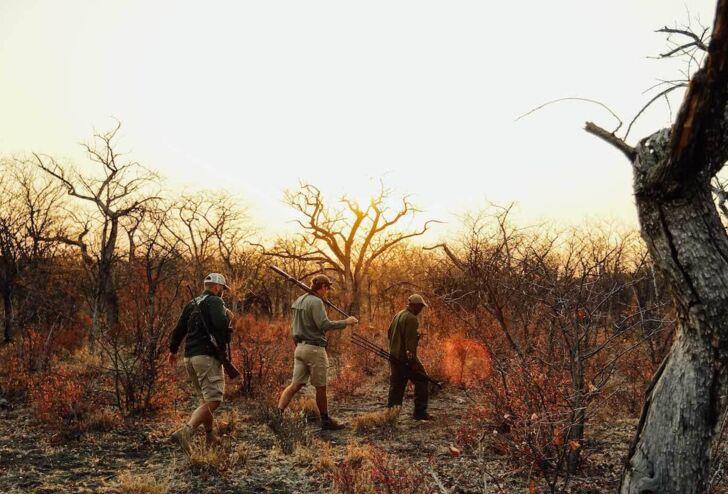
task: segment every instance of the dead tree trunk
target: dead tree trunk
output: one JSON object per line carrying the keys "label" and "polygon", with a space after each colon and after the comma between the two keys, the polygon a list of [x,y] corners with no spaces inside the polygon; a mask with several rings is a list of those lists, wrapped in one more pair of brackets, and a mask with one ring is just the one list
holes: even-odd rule
{"label": "dead tree trunk", "polygon": [[711,463],[711,446],[723,413],[727,391],[728,337],[728,239],[711,196],[710,180],[722,168],[728,156],[728,0],[719,0],[706,65],[693,77],[676,122],[672,128],[659,131],[632,148],[612,134],[590,123],[586,130],[619,147],[633,162],[635,195],[643,237],[655,264],[671,285],[679,319],[679,328],[673,347],[657,372],[647,393],[637,432],[623,476],[620,491],[625,494],[672,493],[699,493],[707,490]]}

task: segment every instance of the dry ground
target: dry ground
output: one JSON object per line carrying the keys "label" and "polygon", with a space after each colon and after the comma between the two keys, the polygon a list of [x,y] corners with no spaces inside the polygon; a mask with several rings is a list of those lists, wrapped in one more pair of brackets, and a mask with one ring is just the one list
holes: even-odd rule
{"label": "dry ground", "polygon": [[[223,436],[222,455],[212,462],[213,466],[193,466],[167,437],[182,421],[195,404],[190,400],[169,416],[143,421],[129,422],[111,432],[85,434],[77,440],[61,440],[45,431],[36,423],[28,409],[14,403],[0,411],[0,491],[7,493],[133,492],[120,487],[120,480],[125,471],[133,476],[152,475],[161,492],[182,493],[310,493],[331,491],[331,482],[326,465],[321,465],[319,458],[323,444],[334,464],[346,455],[348,442],[374,445],[390,454],[423,467],[431,475],[430,464],[443,485],[452,493],[498,492],[497,484],[504,492],[528,492],[528,471],[506,464],[501,457],[491,454],[479,459],[467,452],[454,457],[448,452],[468,405],[468,400],[461,390],[449,388],[432,398],[431,411],[439,420],[431,423],[415,422],[411,417],[411,397],[409,397],[394,429],[359,434],[351,428],[341,432],[321,432],[314,422],[305,427],[315,441],[313,445],[286,456],[276,446],[276,437],[255,412],[256,403],[234,399],[225,404],[220,415]],[[621,422],[592,432],[588,453],[587,478],[577,478],[568,492],[612,492],[616,484],[621,462],[634,426],[634,422]],[[380,409],[387,389],[382,384],[363,396],[334,401],[333,408],[337,417],[350,421],[363,413]]]}

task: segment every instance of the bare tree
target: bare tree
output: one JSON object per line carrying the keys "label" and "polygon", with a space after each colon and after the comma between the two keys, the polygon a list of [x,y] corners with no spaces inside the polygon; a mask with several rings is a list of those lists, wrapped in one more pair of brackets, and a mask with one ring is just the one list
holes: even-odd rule
{"label": "bare tree", "polygon": [[340,207],[330,208],[320,190],[311,184],[302,183],[298,190],[285,192],[285,201],[303,216],[297,223],[302,229],[301,237],[309,248],[305,253],[295,253],[283,249],[268,251],[269,255],[284,258],[294,258],[319,264],[322,270],[332,270],[344,283],[348,299],[349,312],[359,314],[361,307],[363,281],[375,261],[389,250],[407,240],[423,235],[435,221],[430,219],[419,229],[398,230],[398,227],[408,219],[413,219],[419,211],[406,196],[402,198],[399,207],[392,209],[388,204],[390,193],[382,183],[377,194],[371,197],[365,208],[359,202],[345,196],[340,199]]}
{"label": "bare tree", "polygon": [[679,321],[679,329],[670,352],[656,373],[647,393],[635,440],[630,450],[620,489],[624,493],[698,493],[707,491],[711,464],[711,443],[716,437],[724,414],[728,385],[728,238],[711,195],[711,181],[728,158],[728,0],[719,0],[707,56],[701,68],[693,76],[674,124],[643,139],[634,147],[593,123],[587,123],[586,130],[620,149],[633,164],[634,190],[643,237],[655,264],[671,285]]}
{"label": "bare tree", "polygon": [[176,220],[167,225],[168,230],[180,243],[180,247],[192,261],[196,280],[201,280],[209,269],[215,264],[223,264],[233,288],[236,288],[237,274],[236,264],[244,255],[243,244],[254,232],[245,209],[239,205],[235,198],[225,192],[201,192],[183,195],[172,208]]}
{"label": "bare tree", "polygon": [[18,285],[26,272],[40,269],[40,262],[51,254],[52,246],[41,238],[59,225],[61,220],[58,214],[62,201],[63,190],[56,184],[39,178],[29,169],[17,163],[9,161],[2,163],[1,171],[4,179],[0,185],[0,289],[3,299],[4,325],[4,341],[10,341],[15,330],[15,301]]}
{"label": "bare tree", "polygon": [[507,416],[508,439],[520,462],[530,458],[552,493],[566,489],[580,463],[587,425],[594,406],[607,399],[612,379],[624,372],[620,365],[623,359],[640,348],[664,327],[653,301],[648,299],[637,305],[632,294],[646,276],[644,248],[631,233],[618,234],[610,230],[574,231],[557,235],[543,228],[531,230],[512,226],[507,219],[509,208],[500,208],[490,222],[483,215],[475,215],[463,239],[451,247],[441,243],[446,259],[432,282],[439,298],[456,311],[467,330],[466,337],[480,341],[488,350],[496,378],[482,383],[496,423]]}
{"label": "bare tree", "polygon": [[53,178],[66,189],[68,195],[86,205],[91,206],[95,214],[92,218],[95,237],[91,243],[86,238],[92,227],[87,221],[76,238],[61,233],[45,239],[64,243],[79,248],[86,264],[90,267],[94,277],[95,291],[93,299],[93,321],[91,335],[92,340],[98,331],[100,314],[104,314],[110,327],[118,323],[119,312],[117,290],[114,280],[114,269],[118,256],[119,229],[123,220],[137,214],[150,203],[159,198],[146,190],[159,179],[156,174],[134,161],[127,160],[115,149],[116,137],[120,127],[120,123],[110,132],[95,134],[92,143],[83,145],[91,162],[98,166],[97,173],[84,173],[61,164],[50,156],[35,154],[32,163]]}

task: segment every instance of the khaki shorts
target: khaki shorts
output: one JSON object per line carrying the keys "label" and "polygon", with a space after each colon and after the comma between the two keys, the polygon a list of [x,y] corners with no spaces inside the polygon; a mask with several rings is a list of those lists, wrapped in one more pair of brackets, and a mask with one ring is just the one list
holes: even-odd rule
{"label": "khaki shorts", "polygon": [[302,343],[298,343],[294,355],[293,384],[305,384],[310,380],[311,385],[317,387],[322,387],[327,385],[328,358],[325,348],[313,345]]}
{"label": "khaki shorts", "polygon": [[193,386],[204,402],[219,401],[223,400],[225,384],[223,372],[221,363],[214,357],[206,355],[200,355],[184,359],[186,369]]}

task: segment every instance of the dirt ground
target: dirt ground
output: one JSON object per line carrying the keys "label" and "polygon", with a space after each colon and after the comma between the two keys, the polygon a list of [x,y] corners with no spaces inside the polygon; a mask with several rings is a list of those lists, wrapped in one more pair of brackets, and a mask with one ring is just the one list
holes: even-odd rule
{"label": "dirt ground", "polygon": [[[194,468],[176,445],[169,442],[168,435],[184,421],[194,404],[191,399],[170,416],[125,423],[110,432],[86,433],[76,440],[60,439],[44,430],[32,417],[30,411],[19,404],[10,404],[0,411],[0,476],[3,493],[95,493],[130,492],[119,484],[122,473],[129,472],[134,475],[151,475],[171,493],[304,493],[331,492],[332,481],[328,472],[316,465],[316,445],[306,453],[283,454],[277,446],[276,436],[255,413],[256,403],[244,400],[230,400],[223,405],[219,421],[222,433],[224,457],[215,468]],[[437,492],[435,477],[449,493],[528,492],[529,472],[506,463],[502,457],[492,454],[479,458],[464,450],[460,456],[452,456],[450,449],[469,403],[464,391],[450,387],[431,399],[430,411],[438,420],[433,422],[416,422],[411,417],[411,400],[409,396],[394,429],[359,434],[351,428],[337,432],[322,432],[314,421],[304,427],[316,443],[327,445],[333,463],[339,463],[346,454],[349,443],[370,444],[412,465],[419,465],[429,476],[427,485],[423,484],[422,492]],[[625,421],[591,431],[585,470],[589,476],[575,478],[567,492],[613,492],[617,484],[622,461],[634,427],[634,421]],[[386,388],[381,384],[363,396],[333,401],[332,410],[337,417],[351,422],[359,414],[382,409]],[[543,484],[537,483],[538,492],[545,492]]]}

